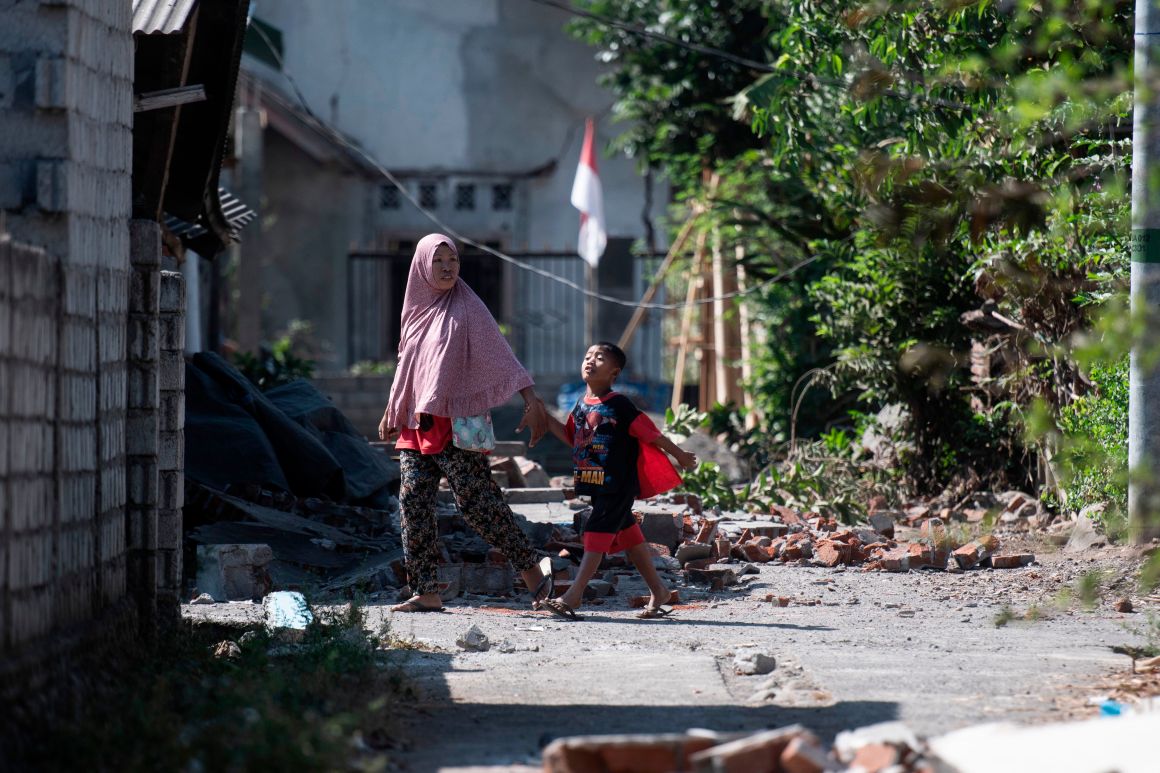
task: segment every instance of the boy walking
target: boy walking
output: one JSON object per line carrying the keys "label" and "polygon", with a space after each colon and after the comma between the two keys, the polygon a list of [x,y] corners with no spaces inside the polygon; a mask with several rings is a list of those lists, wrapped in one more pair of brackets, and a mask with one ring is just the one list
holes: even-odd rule
{"label": "boy walking", "polygon": [[638,617],[646,619],[662,617],[673,611],[665,605],[671,595],[660,579],[643,534],[631,509],[635,498],[653,496],[680,484],[680,478],[663,452],[670,453],[685,470],[696,467],[695,454],[684,451],[663,435],[647,415],[638,410],[629,398],[611,390],[627,361],[624,352],[615,344],[600,342],[587,349],[581,371],[588,390],[571,411],[566,425],[549,416],[549,432],[572,447],[576,492],[591,497],[592,510],[583,533],[584,553],[575,580],[567,592],[557,598],[544,599],[539,605],[564,618],[579,619],[574,610],[582,603],[584,590],[607,553],[624,552],[643,577],[650,591],[650,601]]}

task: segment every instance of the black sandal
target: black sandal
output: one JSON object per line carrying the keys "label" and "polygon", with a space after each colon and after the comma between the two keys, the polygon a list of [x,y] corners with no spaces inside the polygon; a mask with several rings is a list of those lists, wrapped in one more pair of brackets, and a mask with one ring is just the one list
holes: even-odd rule
{"label": "black sandal", "polygon": [[542,577],[536,587],[532,591],[532,603],[533,609],[539,609],[544,600],[550,598],[554,595],[555,589],[554,580],[550,556],[542,559],[538,565],[541,571]]}
{"label": "black sandal", "polygon": [[556,615],[565,619],[573,621],[578,621],[582,619],[579,615],[577,615],[574,609],[565,602],[554,598],[547,598],[541,602],[541,608],[546,608]]}

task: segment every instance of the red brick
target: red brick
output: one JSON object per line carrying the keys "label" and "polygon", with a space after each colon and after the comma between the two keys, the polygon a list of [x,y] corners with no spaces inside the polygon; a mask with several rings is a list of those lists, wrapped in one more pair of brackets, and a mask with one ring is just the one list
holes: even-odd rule
{"label": "red brick", "polygon": [[801,559],[804,555],[803,549],[798,545],[788,545],[781,553],[781,559],[785,561],[792,561]]}
{"label": "red brick", "polygon": [[866,773],[879,773],[890,766],[898,764],[900,755],[897,748],[888,744],[874,743],[863,746],[857,750],[850,767],[862,770]]}
{"label": "red brick", "polygon": [[781,505],[773,504],[769,507],[771,515],[777,516],[780,520],[788,525],[805,525],[805,519],[799,512],[787,507]]}
{"label": "red brick", "polygon": [[991,563],[993,568],[1000,569],[1005,569],[1018,568],[1029,564],[1034,561],[1034,554],[1023,554],[999,555],[991,556]]}
{"label": "red brick", "polygon": [[781,769],[785,773],[822,773],[826,768],[829,761],[826,753],[821,747],[816,739],[807,734],[803,734],[792,739],[779,758]]}
{"label": "red brick", "polygon": [[738,538],[737,542],[744,543],[750,541],[754,536],[748,528],[744,528],[742,532]]}
{"label": "red brick", "polygon": [[545,748],[543,755],[543,770],[549,773],[668,773],[672,770],[688,770],[693,756],[712,747],[716,741],[710,738],[667,734],[659,735],[584,736],[558,739]]}
{"label": "red brick", "polygon": [[729,557],[732,549],[732,543],[727,539],[723,538],[719,538],[714,541],[714,555],[720,558]]}
{"label": "red brick", "polygon": [[768,562],[772,557],[767,549],[761,547],[754,542],[750,542],[740,546],[744,560],[755,562]]}
{"label": "red brick", "polygon": [[696,542],[705,543],[711,543],[717,528],[717,520],[707,520],[702,523],[695,539]]}
{"label": "red brick", "polygon": [[816,559],[827,566],[834,567],[841,563],[843,558],[843,553],[840,547],[840,543],[836,543],[828,540],[818,541],[814,551]]}
{"label": "red brick", "polygon": [[710,748],[692,755],[691,760],[695,770],[710,770],[714,773],[778,773],[779,765],[779,758],[795,737],[809,734],[801,726],[796,725],[788,727],[759,733],[731,742]]}

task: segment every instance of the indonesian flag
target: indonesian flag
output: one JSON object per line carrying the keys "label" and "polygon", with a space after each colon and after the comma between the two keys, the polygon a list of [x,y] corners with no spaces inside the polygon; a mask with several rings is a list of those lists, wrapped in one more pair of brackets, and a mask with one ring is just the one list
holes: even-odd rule
{"label": "indonesian flag", "polygon": [[593,118],[587,118],[583,146],[571,194],[571,204],[580,211],[580,226],[578,242],[578,254],[592,266],[596,267],[606,247],[607,237],[602,198],[602,191],[597,169],[595,146],[595,130]]}

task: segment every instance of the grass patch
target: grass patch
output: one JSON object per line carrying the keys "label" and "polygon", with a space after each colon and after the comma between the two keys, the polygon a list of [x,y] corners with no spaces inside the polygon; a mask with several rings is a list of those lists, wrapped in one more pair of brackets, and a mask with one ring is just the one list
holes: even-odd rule
{"label": "grass patch", "polygon": [[[93,702],[90,714],[46,730],[44,738],[33,744],[32,768],[125,771],[185,770],[189,771],[278,770],[315,771],[343,769],[386,770],[398,733],[396,704],[412,696],[402,677],[401,658],[381,645],[392,640],[387,630],[367,632],[364,612],[354,604],[318,615],[299,643],[273,641],[265,629],[186,624],[178,634],[138,659],[108,695]],[[233,657],[214,657],[214,650],[232,649]],[[217,647],[224,639],[238,643],[239,648]]]}

